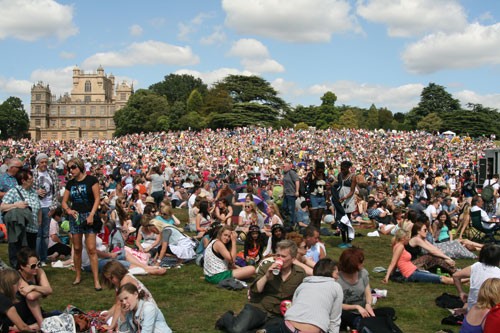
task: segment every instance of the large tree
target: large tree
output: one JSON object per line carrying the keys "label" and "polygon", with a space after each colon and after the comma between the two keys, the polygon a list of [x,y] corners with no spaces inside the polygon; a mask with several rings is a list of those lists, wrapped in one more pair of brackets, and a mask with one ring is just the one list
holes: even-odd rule
{"label": "large tree", "polygon": [[131,133],[156,131],[162,129],[158,124],[158,119],[162,116],[168,116],[170,107],[169,106],[166,98],[155,93],[150,90],[140,89],[133,94],[129,99],[126,106],[115,113],[114,118],[116,126],[116,135],[121,135]]}
{"label": "large tree", "polygon": [[170,105],[172,105],[176,102],[180,101],[186,103],[192,91],[196,89],[203,97],[207,91],[207,85],[200,79],[187,74],[171,74],[164,77],[164,80],[150,86],[149,89],[158,94],[166,97]]}
{"label": "large tree", "polygon": [[233,102],[233,110],[229,114],[225,114],[220,117],[217,115],[212,116],[211,127],[220,125],[220,119],[227,119],[228,123],[225,125],[230,127],[237,126],[242,126],[242,124],[255,125],[277,125],[279,118],[285,116],[289,109],[288,104],[282,99],[278,95],[277,91],[265,80],[256,76],[230,75],[221,81],[215,84],[215,89],[222,89],[227,91]]}
{"label": "large tree", "polygon": [[29,128],[29,119],[22,102],[18,97],[10,97],[0,105],[0,139],[15,138],[22,138],[27,132]]}
{"label": "large tree", "polygon": [[416,126],[419,121],[426,116],[432,113],[436,113],[440,117],[444,114],[461,110],[460,102],[457,99],[453,98],[451,94],[446,91],[444,87],[431,82],[429,85],[422,90],[421,99],[417,107],[413,108],[407,115],[406,119],[412,126]]}
{"label": "large tree", "polygon": [[485,107],[480,104],[473,104],[469,103],[466,107],[470,110],[462,110],[443,115],[443,121],[442,130],[451,130],[459,134],[474,136],[489,135],[494,134],[498,137],[500,137],[500,114],[496,109]]}

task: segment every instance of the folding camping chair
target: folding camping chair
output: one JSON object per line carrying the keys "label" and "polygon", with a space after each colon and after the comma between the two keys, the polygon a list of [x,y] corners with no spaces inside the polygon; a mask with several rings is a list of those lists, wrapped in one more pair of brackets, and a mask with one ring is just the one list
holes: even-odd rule
{"label": "folding camping chair", "polygon": [[481,211],[477,211],[473,212],[470,212],[472,226],[471,231],[471,240],[477,242],[483,243],[494,242],[498,241],[494,238],[496,231],[494,231],[484,228],[482,224]]}

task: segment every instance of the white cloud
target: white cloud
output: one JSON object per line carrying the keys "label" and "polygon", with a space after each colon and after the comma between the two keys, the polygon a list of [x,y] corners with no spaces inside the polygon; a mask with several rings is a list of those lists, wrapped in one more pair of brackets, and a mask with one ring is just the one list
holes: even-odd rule
{"label": "white cloud", "polygon": [[379,85],[354,82],[352,81],[339,81],[329,84],[319,84],[313,85],[307,88],[307,93],[321,97],[326,91],[331,91],[335,93],[337,97],[337,105],[343,104],[368,108],[373,102],[378,108],[385,107],[394,112],[406,112],[418,104],[421,92],[424,87],[422,84],[408,84],[396,87],[391,87]]}
{"label": "white cloud", "polygon": [[139,25],[137,24],[135,24],[129,27],[129,31],[130,35],[136,37],[141,36],[143,32],[143,28]]}
{"label": "white cloud", "polygon": [[268,0],[264,1],[258,0],[222,0],[222,6],[227,15],[225,21],[226,25],[234,29],[241,34],[248,34],[264,36],[290,42],[328,42],[331,38],[332,34],[350,31],[361,31],[354,16],[350,14],[351,8],[347,0]]}
{"label": "white cloud", "polygon": [[193,54],[191,48],[187,46],[183,47],[169,44],[157,41],[150,40],[139,43],[134,43],[122,50],[98,53],[88,58],[83,62],[82,66],[92,68],[96,67],[100,65],[114,67],[129,67],[135,65],[150,65],[157,64],[180,65],[193,65],[199,63],[199,57]]}
{"label": "white cloud", "polygon": [[0,90],[3,95],[13,95],[15,96],[23,94],[29,94],[31,87],[33,83],[29,81],[25,80],[21,80],[12,78],[4,78],[0,77]]}
{"label": "white cloud", "polygon": [[282,78],[278,78],[271,82],[271,84],[276,91],[281,95],[300,96],[304,94],[304,89],[300,88],[295,82],[287,81]]}
{"label": "white cloud", "polygon": [[453,32],[460,31],[466,27],[467,23],[466,13],[457,0],[402,0],[398,1],[390,0],[365,0],[358,3],[357,10],[357,14],[369,21],[386,24],[388,27],[388,35],[395,37],[406,37],[425,34],[425,33],[441,31],[444,32]]}
{"label": "white cloud", "polygon": [[241,62],[245,69],[252,72],[259,73],[273,73],[284,72],[285,68],[281,64],[276,61],[272,59],[252,59],[244,58]]}
{"label": "white cloud", "polygon": [[200,42],[201,44],[206,45],[221,44],[226,41],[226,35],[223,30],[221,26],[215,26],[214,29],[213,33],[208,36],[200,38]]}
{"label": "white cloud", "polygon": [[152,18],[149,22],[149,24],[155,28],[162,28],[166,23],[166,22],[165,18],[161,17],[157,17],[159,18]]}
{"label": "white cloud", "polygon": [[233,56],[244,58],[252,58],[256,57],[261,58],[265,58],[269,57],[269,53],[267,47],[259,41],[255,39],[240,39],[234,43],[228,54],[228,55]]}
{"label": "white cloud", "polygon": [[[72,88],[72,80],[73,70],[74,66],[69,66],[64,68],[48,69],[37,69],[32,72],[30,76],[31,85],[35,83],[41,81],[45,84],[49,84],[50,89],[52,94],[58,97],[66,93],[70,93]],[[29,93],[31,86],[28,91]]]}
{"label": "white cloud", "polygon": [[445,69],[458,69],[479,67],[485,65],[496,65],[500,64],[500,23],[489,26],[484,26],[477,23],[468,26],[464,32],[450,34],[440,33],[442,32],[429,35],[417,42],[408,46],[401,56],[407,69],[411,72],[418,73],[431,73]]}
{"label": "white cloud", "polygon": [[190,40],[189,39],[189,35],[190,35],[198,31],[199,27],[205,20],[205,19],[213,17],[214,15],[210,13],[201,13],[192,19],[187,23],[182,23],[182,22],[178,24],[179,31],[178,36],[179,40],[186,41]]}
{"label": "white cloud", "polygon": [[63,5],[51,0],[40,0],[36,1],[24,0],[0,0],[0,39],[10,38],[15,38],[27,41],[33,41],[45,37],[57,36],[58,39],[63,40],[78,33],[78,28],[76,28],[72,21],[73,17],[73,10],[72,6]]}
{"label": "white cloud", "polygon": [[176,71],[175,74],[187,74],[202,79],[207,85],[211,85],[224,78],[229,75],[241,75],[250,76],[256,74],[248,71],[242,71],[237,69],[231,68],[220,68],[209,72],[201,72],[193,70],[183,69]]}
{"label": "white cloud", "polygon": [[454,92],[453,95],[455,98],[459,99],[463,108],[466,108],[468,103],[481,104],[485,107],[496,108],[494,109],[500,110],[500,93],[492,94],[486,94],[482,95],[470,90],[461,90],[463,91]]}
{"label": "white cloud", "polygon": [[273,73],[286,71],[280,63],[275,60],[271,59],[267,47],[259,41],[255,39],[240,39],[234,43],[228,54],[230,56],[241,57],[241,63],[246,70],[256,73]]}
{"label": "white cloud", "polygon": [[76,57],[75,53],[65,51],[61,51],[59,54],[59,56],[63,59],[72,59]]}

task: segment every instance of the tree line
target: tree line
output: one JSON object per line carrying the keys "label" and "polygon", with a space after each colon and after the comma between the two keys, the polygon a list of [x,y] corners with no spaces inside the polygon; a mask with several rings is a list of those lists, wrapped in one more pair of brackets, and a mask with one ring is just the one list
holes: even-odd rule
{"label": "tree line", "polygon": [[[373,103],[368,109],[346,105],[336,105],[337,98],[334,92],[328,91],[321,98],[321,104],[307,106],[299,105],[292,107],[281,98],[269,82],[257,76],[230,75],[208,87],[201,79],[185,74],[169,74],[161,81],[153,84],[147,89],[139,89],[129,99],[126,106],[115,112],[116,136],[134,133],[160,131],[195,130],[252,126],[305,129],[312,127],[320,129],[335,128],[402,130],[425,130],[431,132],[450,130],[458,134],[475,137],[483,135],[500,135],[500,114],[498,110],[478,104],[469,103],[464,107],[442,86],[432,83],[423,88],[418,105],[405,113],[394,113],[386,108],[377,108]],[[0,139],[17,138],[26,136],[29,126],[29,119],[21,100],[16,97],[10,97],[0,105]]]}

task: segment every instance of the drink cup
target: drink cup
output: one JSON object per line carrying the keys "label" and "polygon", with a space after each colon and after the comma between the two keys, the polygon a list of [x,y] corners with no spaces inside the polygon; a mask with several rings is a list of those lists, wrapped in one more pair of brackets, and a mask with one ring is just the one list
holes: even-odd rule
{"label": "drink cup", "polygon": [[278,264],[273,269],[272,271],[273,275],[279,275],[283,264],[283,262],[281,258],[279,258],[275,260],[275,264]]}

